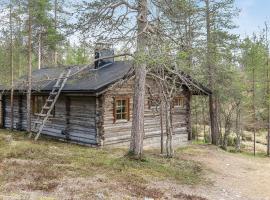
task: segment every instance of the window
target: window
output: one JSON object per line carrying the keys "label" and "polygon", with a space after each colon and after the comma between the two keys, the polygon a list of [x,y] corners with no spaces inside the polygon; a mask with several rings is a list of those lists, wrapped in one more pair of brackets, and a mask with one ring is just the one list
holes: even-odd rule
{"label": "window", "polygon": [[129,98],[125,97],[117,97],[116,99],[115,97],[114,108],[114,122],[118,120],[125,120],[129,121]]}
{"label": "window", "polygon": [[[42,109],[45,104],[48,97],[46,96],[33,96],[32,99],[32,114],[36,115],[40,113]],[[55,108],[54,108],[51,113],[54,117],[55,115]]]}
{"label": "window", "polygon": [[185,104],[185,99],[182,95],[181,97],[176,97],[174,100],[174,107],[179,107],[184,108]]}

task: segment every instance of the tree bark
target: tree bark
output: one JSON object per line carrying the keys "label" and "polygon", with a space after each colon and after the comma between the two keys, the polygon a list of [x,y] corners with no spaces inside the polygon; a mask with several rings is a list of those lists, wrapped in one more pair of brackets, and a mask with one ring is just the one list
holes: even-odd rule
{"label": "tree bark", "polygon": [[[163,107],[163,100],[161,100],[160,105],[160,121],[161,135],[161,142],[160,140],[161,144],[160,143],[161,147],[161,154],[165,153],[164,152],[164,138],[163,123],[163,114],[164,116]],[[160,98],[162,98],[161,96],[160,94]]]}
{"label": "tree bark", "polygon": [[206,137],[206,127],[205,122],[206,118],[205,111],[205,103],[203,99],[202,100],[202,116],[203,120],[202,118],[203,128],[204,142],[208,141],[208,139]]}
{"label": "tree bark", "polygon": [[32,21],[31,4],[31,0],[28,0],[28,82],[27,99],[27,130],[30,134],[31,132],[31,100],[32,82]]}
{"label": "tree bark", "polygon": [[[144,126],[144,110],[145,90],[146,68],[146,63],[142,62],[143,63],[135,63],[135,81],[134,85],[133,108],[133,114],[132,125],[131,136],[130,151],[134,156],[136,158],[140,159],[142,155],[143,151]],[[147,25],[147,20],[148,4],[147,0],[138,0],[138,6],[139,10],[137,18],[138,29],[137,34],[137,54],[144,54],[147,43],[146,33],[144,32]]]}
{"label": "tree bark", "polygon": [[267,49],[267,66],[266,64],[267,70],[267,81],[266,79],[267,83],[267,156],[270,156],[270,100],[269,102],[270,93],[269,70],[269,51],[268,34],[268,27],[267,23],[265,23],[266,29],[266,41],[267,45],[266,43]]}
{"label": "tree bark", "polygon": [[194,100],[195,98],[195,122],[196,120],[195,124],[195,128],[196,136],[195,134],[193,139],[196,139],[197,142],[199,138],[198,131],[198,117],[197,102],[197,96],[195,96]]}
{"label": "tree bark", "polygon": [[236,151],[239,152],[241,151],[241,130],[240,126],[241,120],[241,113],[240,104],[241,103],[237,104],[236,115],[236,125],[235,123],[236,129],[236,135],[237,137],[236,140],[237,138],[236,143]]}
{"label": "tree bark", "polygon": [[228,136],[230,135],[232,123],[231,122],[231,113],[229,113],[226,117],[225,115],[225,120],[224,125],[225,129],[224,133],[224,137],[222,143],[222,148],[225,150],[227,150],[228,142]]}
{"label": "tree bark", "polygon": [[169,101],[168,98],[166,98],[165,103],[165,108],[166,124],[166,137],[167,135],[166,142],[166,153],[168,158],[172,158],[173,156],[172,138],[173,129],[172,129],[171,112],[171,106]]}
{"label": "tree bark", "polygon": [[252,73],[252,83],[253,87],[252,92],[252,100],[253,104],[252,102],[253,116],[253,137],[254,141],[253,152],[255,157],[256,153],[256,114],[255,99],[255,69],[253,66]]}
{"label": "tree bark", "polygon": [[[54,24],[55,22],[54,27],[56,32],[57,29],[57,10],[58,2],[59,1],[55,0],[54,5]],[[58,44],[55,44],[54,55],[54,62],[55,66],[57,65],[58,61],[57,45]]]}
{"label": "tree bark", "polygon": [[267,119],[268,117],[267,122],[267,156],[270,156],[270,104],[269,100],[270,94],[270,85],[269,80],[270,82],[269,77],[269,61],[267,61]]}
{"label": "tree bark", "polygon": [[217,145],[218,145],[219,138],[219,134],[217,118],[217,100],[215,96],[213,74],[212,51],[212,47],[211,28],[210,7],[209,3],[210,4],[209,0],[205,0],[206,6],[206,19],[207,39],[207,61],[209,81],[209,87],[213,94],[209,96],[209,110],[210,114],[211,130],[211,134],[212,144]]}
{"label": "tree bark", "polygon": [[41,69],[41,48],[42,50],[41,45],[41,30],[38,37],[38,69]]}
{"label": "tree bark", "polygon": [[14,69],[13,52],[13,32],[12,15],[12,4],[10,0],[10,2],[10,33],[10,55],[11,71],[11,94],[10,98],[11,118],[11,130],[15,129],[14,128]]}

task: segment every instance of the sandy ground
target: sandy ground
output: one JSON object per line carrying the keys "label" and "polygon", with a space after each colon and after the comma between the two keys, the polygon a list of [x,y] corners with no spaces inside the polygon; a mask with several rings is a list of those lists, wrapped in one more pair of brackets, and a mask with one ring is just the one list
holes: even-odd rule
{"label": "sandy ground", "polygon": [[[181,185],[173,181],[167,180],[161,181],[151,180],[147,187],[134,187],[125,183],[120,183],[104,175],[99,175],[89,179],[83,178],[64,179],[57,188],[49,193],[38,191],[33,192],[17,188],[20,193],[9,193],[7,190],[7,195],[0,195],[0,199],[7,200],[52,200],[56,199],[65,200],[73,200],[95,199],[99,200],[106,199],[143,199],[147,200],[152,199],[171,199],[194,200],[270,200],[270,159],[266,158],[254,158],[250,156],[228,153],[212,146],[204,146],[194,146],[193,149],[189,150],[182,155],[178,155],[180,159],[191,159],[200,162],[206,169],[204,173],[206,180],[204,183],[196,186]],[[135,194],[139,194],[145,198],[137,198]],[[11,188],[18,187],[18,185],[11,186]]]}
{"label": "sandy ground", "polygon": [[174,184],[161,183],[161,187],[166,187],[174,191],[180,191],[186,193],[194,194],[207,198],[205,199],[220,200],[270,200],[270,158],[256,158],[248,156],[234,154],[225,152],[215,147],[209,146],[200,146],[198,147],[194,147],[194,153],[191,153],[188,157],[192,159],[203,163],[207,167],[209,172],[207,176],[209,179],[210,183],[193,188],[185,186],[181,186]]}

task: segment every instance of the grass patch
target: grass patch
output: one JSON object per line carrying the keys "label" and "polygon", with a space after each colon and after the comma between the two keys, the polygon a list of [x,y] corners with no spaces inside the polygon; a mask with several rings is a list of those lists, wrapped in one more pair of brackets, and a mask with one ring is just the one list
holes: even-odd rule
{"label": "grass patch", "polygon": [[[267,157],[266,153],[260,152],[256,152],[255,157],[260,158],[267,158]],[[244,151],[240,152],[240,154],[246,156],[250,157],[254,157],[254,153],[252,152],[251,152]]]}
{"label": "grass patch", "polygon": [[[238,151],[236,151],[236,149],[232,147],[228,147],[227,152],[235,154],[237,154],[249,157],[254,157],[254,152],[246,149],[243,147],[240,152]],[[255,157],[260,158],[267,158],[267,156],[265,152],[257,151]]]}
{"label": "grass patch", "polygon": [[6,130],[0,130],[0,157],[1,167],[6,173],[0,174],[0,189],[7,189],[4,185],[10,185],[14,188],[19,187],[24,190],[35,190],[50,191],[56,188],[64,177],[92,177],[98,174],[104,174],[108,177],[117,181],[128,188],[138,188],[135,192],[139,197],[148,194],[156,198],[163,195],[153,190],[147,190],[145,186],[149,180],[156,179],[169,179],[178,181],[185,184],[197,184],[202,181],[203,169],[199,163],[193,161],[181,159],[177,156],[172,159],[168,159],[150,151],[145,153],[147,155],[143,161],[134,160],[125,155],[127,150],[119,149],[99,149],[64,143],[52,140],[42,139],[37,142],[28,139],[26,135],[19,132],[10,132]]}

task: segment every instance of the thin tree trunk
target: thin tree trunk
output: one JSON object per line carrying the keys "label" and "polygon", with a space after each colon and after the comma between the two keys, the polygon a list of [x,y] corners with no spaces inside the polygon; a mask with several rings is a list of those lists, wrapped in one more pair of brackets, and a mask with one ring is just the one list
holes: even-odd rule
{"label": "thin tree trunk", "polygon": [[232,122],[228,121],[231,119],[225,119],[225,123],[223,124],[225,124],[224,129],[225,127],[224,133],[224,137],[222,142],[222,146],[224,150],[227,150],[228,141],[228,137],[230,133],[231,124],[230,123]]}
{"label": "thin tree trunk", "polygon": [[253,146],[254,144],[254,147],[253,151],[255,157],[256,153],[256,114],[255,99],[255,70],[253,66],[252,73],[252,80],[253,88],[252,93],[253,91],[252,98],[253,106],[252,104],[253,110],[253,132],[254,142]]}
{"label": "thin tree trunk", "polygon": [[[59,1],[55,0],[54,5],[54,24],[55,22],[54,27],[56,32],[57,30],[57,12],[58,2]],[[54,55],[54,62],[55,66],[57,65],[58,61],[57,45],[58,44],[55,44]]]}
{"label": "thin tree trunk", "polygon": [[195,96],[195,122],[196,120],[195,125],[196,136],[193,137],[195,137],[194,140],[195,138],[198,142],[198,136],[199,138],[198,131],[198,117],[197,102],[197,96]]}
{"label": "thin tree trunk", "polygon": [[161,135],[161,154],[165,153],[164,152],[164,138],[163,123],[163,102],[161,99],[160,108],[160,121]]}
{"label": "thin tree trunk", "polygon": [[38,69],[41,69],[41,33],[40,31],[38,38]]}
{"label": "thin tree trunk", "polygon": [[207,141],[206,136],[206,132],[205,117],[206,117],[205,114],[205,103],[202,99],[202,114],[203,120],[202,118],[203,128],[204,138],[204,142],[206,142]]}
{"label": "thin tree trunk", "polygon": [[173,157],[173,153],[172,140],[172,130],[171,117],[171,113],[170,102],[169,104],[168,99],[166,99],[165,106],[166,125],[166,136],[167,134],[166,143],[166,153],[168,158],[169,158]]}
{"label": "thin tree trunk", "polygon": [[27,99],[27,130],[30,134],[31,132],[31,100],[32,82],[32,43],[32,19],[31,4],[31,0],[28,0],[28,82]]}
{"label": "thin tree trunk", "polygon": [[269,69],[269,52],[268,35],[268,27],[267,23],[265,23],[266,29],[266,35],[267,51],[267,80],[266,79],[267,83],[267,156],[270,156],[270,97],[269,99],[270,95],[270,90]]}
{"label": "thin tree trunk", "polygon": [[11,109],[11,130],[15,129],[14,128],[14,70],[13,53],[13,32],[12,15],[12,9],[11,0],[10,2],[10,33],[10,55],[11,71],[11,94],[10,99],[11,99],[10,103]]}
{"label": "thin tree trunk", "polygon": [[[23,40],[22,42],[22,21],[20,17],[18,22],[19,24],[19,31],[18,29],[19,33],[18,34],[19,44],[17,48],[18,48],[18,53],[19,51],[18,56],[18,77],[21,77],[22,71],[22,64],[21,53],[21,49],[23,48],[21,48]],[[19,0],[19,12],[21,12],[21,3]]]}
{"label": "thin tree trunk", "polygon": [[236,151],[239,152],[241,151],[241,132],[240,127],[241,115],[240,104],[237,105],[236,114],[236,124],[235,122],[236,130],[236,138],[237,136],[236,140],[237,138],[236,145]]}
{"label": "thin tree trunk", "polygon": [[270,94],[270,85],[269,80],[270,82],[269,75],[269,61],[267,61],[267,119],[268,117],[267,122],[268,122],[267,127],[267,131],[268,129],[267,134],[267,156],[270,156],[270,104],[269,100]]}
{"label": "thin tree trunk", "polygon": [[[145,90],[146,68],[146,63],[141,63],[136,64],[135,69],[135,81],[134,86],[133,109],[133,114],[132,125],[131,136],[130,151],[134,156],[136,158],[141,158],[143,151],[144,126],[144,110]],[[138,27],[137,44],[137,54],[143,54],[145,51],[147,40],[145,30],[146,25],[147,26],[148,0],[138,0],[138,6],[139,10],[137,20]]]}

